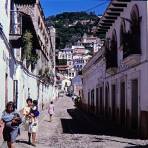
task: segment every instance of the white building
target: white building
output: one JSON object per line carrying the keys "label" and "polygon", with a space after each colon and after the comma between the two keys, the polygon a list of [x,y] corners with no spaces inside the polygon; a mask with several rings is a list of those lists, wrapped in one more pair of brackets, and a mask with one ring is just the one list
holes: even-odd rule
{"label": "white building", "polygon": [[96,53],[103,45],[103,44],[100,38],[92,36],[88,36],[87,34],[84,34],[82,40],[82,44],[84,45],[86,49],[92,50],[93,53]]}
{"label": "white building", "polygon": [[[105,60],[103,56],[102,56],[104,53],[104,48],[101,48],[88,62],[84,67],[82,72],[83,74],[83,88],[82,105],[83,109],[87,110],[95,114],[98,114],[99,112],[99,108],[101,105],[101,104],[103,101],[103,93],[99,93],[99,90],[101,90],[103,91],[105,75]],[[100,96],[102,99],[102,100],[99,100]]]}
{"label": "white building", "polygon": [[1,12],[0,19],[0,70],[0,83],[2,84],[0,88],[0,92],[1,96],[0,103],[1,107],[0,108],[0,115],[5,108],[6,103],[9,101],[13,101],[14,99],[13,91],[13,87],[14,81],[13,81],[15,73],[16,67],[16,65],[12,50],[9,43],[9,36],[10,24],[10,1],[1,1],[0,8]]}
{"label": "white building", "polygon": [[[13,46],[15,45],[8,42],[14,43],[16,42],[18,38],[20,38],[22,34],[21,29],[22,31],[21,25],[25,25],[23,24],[18,24],[20,23],[19,18],[19,14],[21,13],[16,13],[16,6],[13,2],[9,1],[4,1],[2,0],[0,6],[1,13],[0,18],[0,70],[0,82],[2,85],[2,87],[0,87],[0,92],[1,96],[0,103],[1,107],[0,108],[0,116],[5,107],[6,103],[9,101],[14,101],[19,112],[26,104],[26,100],[29,96],[33,99],[37,99],[39,101],[39,105],[44,104],[42,103],[46,104],[53,98],[54,88],[51,84],[47,86],[42,80],[39,80],[39,76],[37,72],[38,70],[38,63],[37,63],[33,72],[30,67],[28,70],[25,64],[21,60],[21,48],[17,49],[18,48]],[[40,59],[44,61],[41,63],[45,65],[51,62],[50,61],[46,61],[44,57],[40,57]],[[45,50],[45,46],[44,48],[44,52],[46,53],[46,56],[49,56],[49,52]],[[24,18],[23,18],[21,23],[25,22],[24,21]],[[46,48],[50,49],[50,46]],[[13,11],[10,11],[10,7],[11,9]],[[47,40],[47,35],[46,37],[46,42]],[[50,39],[49,41],[48,39],[49,43],[50,45]],[[20,44],[15,44],[16,45],[20,46],[18,45]],[[28,16],[27,14],[27,18],[29,18]],[[28,26],[31,27],[33,26]]]}
{"label": "white building", "polygon": [[[97,69],[96,65],[95,67],[91,64],[90,72],[85,67],[84,74],[84,81],[83,79],[84,87],[84,106],[89,107],[89,100],[94,98],[94,106],[96,106],[94,110],[96,111],[98,107],[96,101],[100,102],[99,108],[100,114],[113,121],[136,132],[144,137],[148,136],[148,127],[147,123],[148,119],[148,101],[147,97],[148,80],[148,48],[147,50],[148,42],[148,36],[147,31],[148,21],[147,17],[148,11],[148,1],[111,1],[107,9],[102,17],[99,22],[99,30],[100,36],[105,36],[106,43],[105,44],[105,54],[106,64],[105,75],[104,73],[102,81],[98,80],[99,71],[101,64]],[[98,91],[96,86],[101,84],[101,87]],[[101,94],[98,98],[93,94],[98,94],[97,93]],[[99,64],[99,60],[95,60]],[[92,69],[96,67],[96,71]],[[90,92],[92,95],[90,97]],[[97,77],[94,76],[97,75]]]}

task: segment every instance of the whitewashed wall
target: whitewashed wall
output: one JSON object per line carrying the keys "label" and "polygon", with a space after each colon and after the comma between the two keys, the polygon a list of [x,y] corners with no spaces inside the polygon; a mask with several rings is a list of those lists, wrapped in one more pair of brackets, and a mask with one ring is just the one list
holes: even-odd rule
{"label": "whitewashed wall", "polygon": [[[9,54],[9,50],[1,36],[0,34],[0,85],[1,83],[0,89],[0,93],[1,97],[0,98],[0,114],[1,116],[1,112],[4,110],[5,106],[5,76],[7,72],[8,78],[8,101],[13,100],[13,89],[11,89],[13,85],[13,77],[14,71],[13,71],[15,67],[14,62],[14,61]],[[9,41],[9,33],[10,15],[10,0],[8,0],[8,2],[7,4],[5,0],[1,0],[0,5],[0,22],[3,27],[3,32],[5,35],[8,41]]]}

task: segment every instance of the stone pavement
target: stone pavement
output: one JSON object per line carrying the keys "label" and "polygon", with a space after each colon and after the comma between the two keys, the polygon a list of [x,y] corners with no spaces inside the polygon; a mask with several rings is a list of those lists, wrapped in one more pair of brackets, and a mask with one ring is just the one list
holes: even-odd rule
{"label": "stone pavement", "polygon": [[[55,103],[55,114],[52,122],[48,122],[48,117],[47,110],[43,111],[40,116],[39,123],[38,139],[37,148],[137,148],[141,147],[144,148],[148,148],[148,140],[142,140],[129,138],[128,136],[123,137],[123,134],[119,135],[113,130],[115,129],[111,130],[108,126],[108,124],[95,122],[95,120],[88,115],[75,108],[71,99],[67,97],[65,97],[58,99]],[[27,139],[27,133],[23,130],[18,138],[19,142],[16,144],[16,148],[30,148],[33,146],[31,146],[26,143]]]}

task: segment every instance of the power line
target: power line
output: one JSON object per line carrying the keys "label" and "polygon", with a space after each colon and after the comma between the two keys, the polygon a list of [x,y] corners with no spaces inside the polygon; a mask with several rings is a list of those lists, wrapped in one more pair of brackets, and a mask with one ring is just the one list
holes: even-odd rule
{"label": "power line", "polygon": [[[98,4],[93,7],[89,8],[90,9],[84,10],[87,12],[91,10],[95,10],[94,9],[103,5],[107,3],[109,1],[105,1],[105,2]],[[104,0],[102,0],[102,1],[103,1]]]}

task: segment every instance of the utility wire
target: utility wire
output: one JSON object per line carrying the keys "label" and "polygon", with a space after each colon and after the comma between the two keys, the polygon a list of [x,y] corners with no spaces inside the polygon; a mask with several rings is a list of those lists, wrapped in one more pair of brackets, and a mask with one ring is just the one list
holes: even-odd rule
{"label": "utility wire", "polygon": [[107,3],[109,1],[105,1],[105,2],[98,4],[93,7],[89,8],[90,9],[84,10],[87,12],[91,10],[95,10],[94,9],[103,5]]}
{"label": "utility wire", "polygon": [[[85,10],[82,11],[89,12],[90,10],[94,10],[94,9],[103,5],[111,1],[112,0],[98,0],[103,3],[100,3],[92,7]],[[44,11],[44,7],[42,7],[43,9]],[[48,1],[49,0],[47,0],[47,1]],[[47,4],[48,4],[48,3],[47,2]]]}

